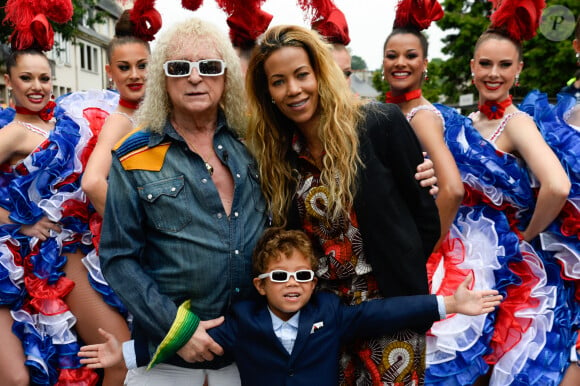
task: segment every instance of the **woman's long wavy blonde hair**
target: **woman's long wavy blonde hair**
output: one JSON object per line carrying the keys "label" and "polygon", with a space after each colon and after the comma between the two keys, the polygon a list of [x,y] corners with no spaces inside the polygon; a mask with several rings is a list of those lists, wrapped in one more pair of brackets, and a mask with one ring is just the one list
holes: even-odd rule
{"label": "woman's long wavy blonde hair", "polygon": [[356,177],[358,168],[362,166],[358,151],[359,141],[357,128],[362,116],[360,103],[355,99],[346,82],[344,75],[332,57],[330,46],[315,32],[299,26],[288,25],[274,27],[268,30],[255,50],[248,66],[246,81],[250,110],[250,121],[247,138],[248,147],[258,162],[263,193],[268,201],[275,225],[283,225],[286,221],[286,215],[293,197],[296,181],[290,162],[292,139],[297,126],[280,111],[271,101],[264,65],[272,53],[284,47],[299,47],[306,51],[318,83],[319,102],[318,107],[318,135],[323,144],[324,155],[320,181],[329,189],[328,213],[331,221],[343,215],[347,215],[352,206],[356,187]]}
{"label": "woman's long wavy blonde hair", "polygon": [[226,34],[212,24],[196,18],[192,18],[175,25],[161,36],[153,50],[148,68],[145,97],[137,113],[138,126],[147,127],[150,131],[161,133],[167,118],[173,109],[166,89],[166,77],[162,66],[171,56],[176,59],[175,53],[182,52],[185,46],[202,42],[207,42],[213,46],[221,57],[226,63],[225,80],[225,89],[219,104],[226,117],[228,126],[242,136],[247,124],[247,108],[244,87],[239,58]]}

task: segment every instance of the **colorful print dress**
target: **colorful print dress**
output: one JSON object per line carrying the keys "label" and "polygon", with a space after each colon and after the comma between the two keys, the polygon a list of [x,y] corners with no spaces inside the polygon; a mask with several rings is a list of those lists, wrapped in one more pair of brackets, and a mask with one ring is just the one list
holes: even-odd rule
{"label": "colorful print dress", "polygon": [[535,207],[534,180],[521,160],[496,148],[494,142],[500,135],[512,115],[506,115],[490,139],[483,138],[473,126],[471,119],[461,116],[454,109],[436,104],[445,121],[445,140],[456,161],[464,182],[465,196],[454,223],[452,233],[456,231],[465,257],[442,267],[433,277],[433,281],[451,280],[460,281],[467,274],[474,274],[477,289],[495,288],[504,296],[504,300],[495,312],[479,317],[460,318],[451,314],[446,320],[435,323],[428,338],[426,384],[455,385],[471,384],[492,367],[490,385],[557,385],[568,363],[570,343],[575,339],[571,326],[574,312],[569,303],[570,287],[560,276],[560,270],[556,260],[547,258],[537,247],[536,242],[528,243],[522,240],[520,232],[528,223]]}
{"label": "colorful print dress", "polygon": [[[315,247],[320,249],[319,268],[317,272],[319,289],[333,292],[339,296],[345,304],[352,305],[381,297],[376,280],[369,263],[365,259],[362,239],[355,212],[351,210],[350,217],[333,222],[328,221],[328,189],[320,182],[320,170],[309,161],[308,155],[303,150],[296,137],[292,148],[299,154],[297,191],[295,198],[303,229],[316,242]],[[410,330],[403,330],[392,335],[360,340],[349,345],[343,352],[340,359],[341,372],[339,376],[341,385],[418,385],[424,379],[424,362],[425,336]]]}
{"label": "colorful print dress", "polygon": [[[32,153],[15,165],[4,164],[0,166],[0,205],[10,213],[10,218],[15,224],[0,224],[0,306],[9,307],[14,321],[12,330],[21,339],[32,384],[38,385],[97,384],[98,375],[80,364],[77,355],[80,343],[74,330],[75,318],[63,299],[74,288],[74,282],[64,276],[63,268],[66,263],[65,253],[80,251],[86,254],[93,250],[92,237],[88,224],[92,211],[80,186],[80,179],[97,134],[91,130],[91,124],[107,115],[116,104],[110,104],[102,92],[97,92],[83,102],[66,97],[59,101],[55,110],[55,127]],[[45,241],[28,237],[19,232],[20,224],[33,224],[44,216],[60,224],[62,230],[59,234],[54,233]],[[2,127],[11,122],[14,116],[13,109],[0,110],[0,123]]]}

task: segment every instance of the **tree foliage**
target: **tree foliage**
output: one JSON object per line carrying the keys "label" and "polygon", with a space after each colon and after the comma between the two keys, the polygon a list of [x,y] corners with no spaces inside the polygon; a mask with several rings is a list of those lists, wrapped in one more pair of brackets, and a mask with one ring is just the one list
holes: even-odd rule
{"label": "tree foliage", "polygon": [[[53,28],[55,32],[59,32],[65,40],[72,40],[78,32],[78,26],[81,25],[84,17],[86,18],[84,24],[90,26],[100,23],[104,21],[104,16],[102,12],[96,10],[99,0],[73,0],[74,13],[71,21],[65,24],[60,24],[54,23]],[[0,43],[5,44],[9,43],[9,38],[12,32],[12,26],[4,22],[5,14],[4,7],[6,6],[7,0],[0,0],[0,20],[2,21],[0,24]]]}
{"label": "tree foliage", "polygon": [[365,70],[367,69],[367,65],[366,63],[362,57],[356,55],[352,55],[351,60],[351,68],[354,70]]}

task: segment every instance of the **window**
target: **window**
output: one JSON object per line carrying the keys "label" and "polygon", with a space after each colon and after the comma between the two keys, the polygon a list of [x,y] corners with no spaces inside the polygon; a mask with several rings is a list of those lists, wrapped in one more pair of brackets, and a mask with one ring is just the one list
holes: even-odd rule
{"label": "window", "polygon": [[50,54],[50,58],[53,59],[56,63],[70,65],[71,63],[70,57],[71,47],[71,42],[65,41],[60,33],[55,33],[54,39],[55,43],[53,48]]}
{"label": "window", "polygon": [[83,43],[79,43],[80,53],[80,63],[81,69],[88,71],[94,72],[98,72],[99,67],[98,54],[98,48],[89,44]]}

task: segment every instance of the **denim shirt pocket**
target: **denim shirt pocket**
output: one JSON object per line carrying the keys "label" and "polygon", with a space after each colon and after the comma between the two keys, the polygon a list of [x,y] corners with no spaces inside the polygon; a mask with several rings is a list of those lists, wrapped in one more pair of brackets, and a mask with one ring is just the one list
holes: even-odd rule
{"label": "denim shirt pocket", "polygon": [[251,193],[256,210],[260,212],[264,212],[266,207],[265,199],[262,193],[260,180],[259,173],[256,163],[250,163],[248,166],[248,177],[250,184],[252,188],[252,193]]}
{"label": "denim shirt pocket", "polygon": [[177,176],[148,183],[138,188],[139,195],[143,203],[147,216],[154,227],[162,231],[177,232],[181,230],[192,221],[191,208],[187,208],[190,201],[189,193],[185,187],[184,176]]}

